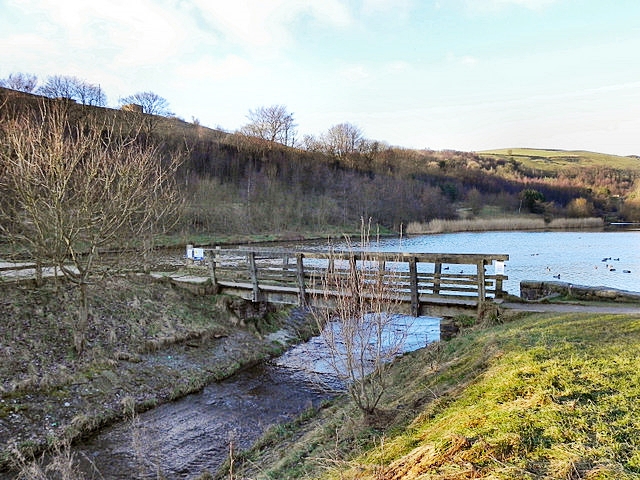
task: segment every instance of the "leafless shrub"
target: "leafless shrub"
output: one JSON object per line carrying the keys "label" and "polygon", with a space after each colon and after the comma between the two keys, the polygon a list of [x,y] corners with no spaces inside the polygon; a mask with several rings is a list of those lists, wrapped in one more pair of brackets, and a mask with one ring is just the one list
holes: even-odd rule
{"label": "leafless shrub", "polygon": [[[347,386],[350,395],[360,410],[369,415],[373,414],[386,388],[388,377],[387,371],[390,361],[401,351],[406,335],[405,331],[392,328],[394,305],[398,301],[392,293],[398,274],[380,260],[372,250],[370,240],[370,225],[362,221],[361,246],[357,251],[347,238],[349,260],[344,260],[333,250],[329,256],[329,266],[322,280],[322,302],[327,305],[333,304],[333,308],[316,310],[315,316],[329,352],[329,363],[336,374]],[[347,268],[339,263],[349,262]]]}

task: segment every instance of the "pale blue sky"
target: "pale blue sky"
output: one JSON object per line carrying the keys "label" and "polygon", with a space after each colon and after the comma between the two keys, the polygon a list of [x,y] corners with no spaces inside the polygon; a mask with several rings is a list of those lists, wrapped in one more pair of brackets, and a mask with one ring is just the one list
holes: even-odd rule
{"label": "pale blue sky", "polygon": [[318,135],[337,123],[350,122],[360,127],[367,137],[406,147],[475,151],[493,148],[524,147],[579,149],[626,155],[640,153],[640,1],[632,0],[228,0],[0,0],[0,79],[13,72],[35,73],[43,82],[49,74],[74,75],[103,87],[110,105],[117,106],[118,98],[140,91],[154,91],[167,99],[177,116],[232,131],[247,123],[248,110],[282,103],[295,115],[300,139],[304,133]]}

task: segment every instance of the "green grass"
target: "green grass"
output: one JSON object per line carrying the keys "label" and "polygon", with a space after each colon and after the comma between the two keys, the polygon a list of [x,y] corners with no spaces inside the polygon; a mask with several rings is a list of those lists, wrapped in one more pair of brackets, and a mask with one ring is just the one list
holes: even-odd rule
{"label": "green grass", "polygon": [[527,168],[551,172],[555,172],[562,169],[573,166],[591,166],[595,167],[600,166],[623,170],[627,170],[640,171],[640,159],[631,157],[613,155],[593,152],[581,151],[549,150],[521,148],[514,148],[512,149],[501,149],[478,152],[480,156],[499,158],[512,159],[517,161]]}
{"label": "green grass", "polygon": [[[358,226],[326,226],[321,231],[311,230],[298,230],[294,231],[264,234],[230,234],[200,233],[177,233],[170,235],[158,235],[155,240],[156,245],[164,247],[181,247],[186,248],[187,243],[199,246],[219,246],[243,244],[298,241],[325,240],[329,238],[341,240],[347,235],[354,237],[360,234]],[[380,226],[378,233],[382,236],[397,235],[391,229]]]}
{"label": "green grass", "polygon": [[434,352],[426,349],[406,356],[394,364],[392,385],[384,399],[386,423],[382,426],[367,424],[347,401],[339,401],[321,412],[291,439],[280,438],[269,452],[261,444],[261,453],[254,453],[250,463],[261,467],[249,472],[248,478],[404,479],[456,479],[479,478],[508,479],[560,478],[565,479],[640,479],[640,361],[640,316],[536,314],[525,316],[516,321],[480,330],[473,330],[441,346],[436,367],[432,368]]}

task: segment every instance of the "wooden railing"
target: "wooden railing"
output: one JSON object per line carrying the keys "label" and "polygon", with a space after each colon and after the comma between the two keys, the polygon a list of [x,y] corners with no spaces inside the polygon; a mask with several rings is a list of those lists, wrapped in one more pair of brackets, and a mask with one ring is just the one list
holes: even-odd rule
{"label": "wooden railing", "polygon": [[[203,256],[198,262],[206,265],[214,291],[233,294],[255,302],[262,301],[303,305],[319,303],[320,296],[326,299],[327,272],[331,272],[331,278],[347,278],[356,271],[366,274],[375,270],[378,276],[382,275],[387,286],[386,291],[406,312],[417,316],[426,311],[433,311],[435,307],[460,309],[477,307],[484,302],[499,299],[503,296],[503,281],[507,279],[506,275],[486,272],[486,267],[495,262],[506,262],[509,257],[505,254],[464,254],[373,252],[332,252],[265,249],[217,249],[198,249]],[[337,287],[334,295],[341,295]]]}

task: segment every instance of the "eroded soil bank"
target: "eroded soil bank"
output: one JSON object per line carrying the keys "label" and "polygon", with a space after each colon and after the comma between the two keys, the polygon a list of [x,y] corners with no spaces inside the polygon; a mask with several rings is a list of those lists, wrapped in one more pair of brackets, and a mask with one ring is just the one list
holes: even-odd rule
{"label": "eroded soil bank", "polygon": [[[281,312],[254,311],[227,298],[199,297],[164,282],[154,281],[145,276],[136,275],[100,281],[91,290],[91,327],[87,335],[88,347],[79,357],[73,352],[71,331],[75,309],[73,290],[64,285],[46,285],[37,289],[8,285],[3,285],[0,375],[0,464],[5,471],[14,459],[13,447],[25,452],[39,452],[59,438],[76,440],[118,420],[200,390],[206,385],[281,352],[310,330],[311,321],[303,311]],[[240,311],[246,320],[238,325]]]}

